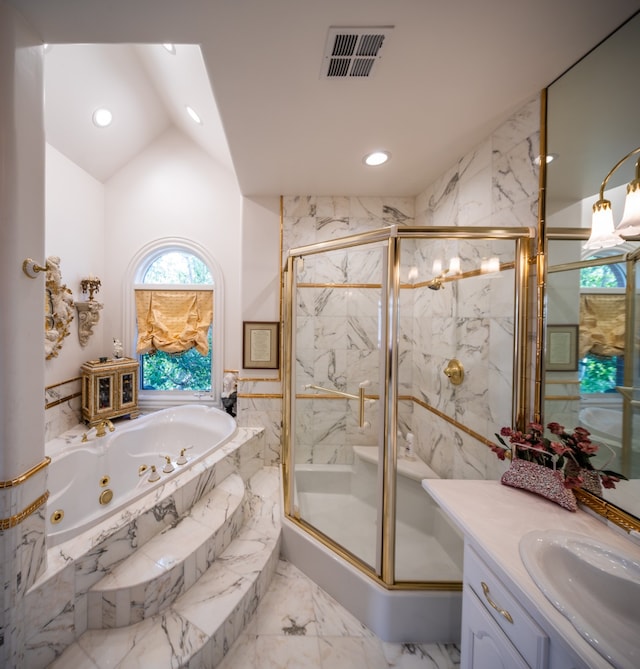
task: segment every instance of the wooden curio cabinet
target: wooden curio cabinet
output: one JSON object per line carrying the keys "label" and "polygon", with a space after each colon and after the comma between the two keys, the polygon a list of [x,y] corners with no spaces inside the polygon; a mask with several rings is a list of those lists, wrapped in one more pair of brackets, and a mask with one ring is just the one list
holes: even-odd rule
{"label": "wooden curio cabinet", "polygon": [[108,359],[105,363],[98,360],[88,361],[81,366],[82,380],[82,418],[88,425],[93,426],[103,419],[109,419],[127,415],[131,418],[136,418],[139,414],[138,405],[138,382],[139,362],[131,358],[121,358],[117,359]]}

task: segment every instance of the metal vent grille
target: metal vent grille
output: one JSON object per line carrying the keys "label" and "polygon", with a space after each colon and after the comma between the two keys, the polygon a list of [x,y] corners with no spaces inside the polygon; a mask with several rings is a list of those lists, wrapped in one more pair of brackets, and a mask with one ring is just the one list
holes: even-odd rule
{"label": "metal vent grille", "polygon": [[372,76],[374,70],[374,66],[381,58],[380,52],[393,27],[390,26],[377,28],[342,28],[330,27],[324,56],[322,76],[328,78],[366,78]]}

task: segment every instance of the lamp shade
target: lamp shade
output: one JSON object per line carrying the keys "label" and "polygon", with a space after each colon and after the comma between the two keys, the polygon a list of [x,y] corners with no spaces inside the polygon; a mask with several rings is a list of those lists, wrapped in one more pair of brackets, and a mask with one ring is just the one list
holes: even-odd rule
{"label": "lamp shade", "polygon": [[608,200],[601,199],[593,205],[592,225],[590,239],[582,246],[586,250],[595,250],[613,247],[623,243],[623,240],[614,229],[614,225],[611,204]]}
{"label": "lamp shade", "polygon": [[617,234],[623,237],[634,237],[640,235],[640,179],[636,179],[627,186],[627,193],[622,220],[616,230]]}

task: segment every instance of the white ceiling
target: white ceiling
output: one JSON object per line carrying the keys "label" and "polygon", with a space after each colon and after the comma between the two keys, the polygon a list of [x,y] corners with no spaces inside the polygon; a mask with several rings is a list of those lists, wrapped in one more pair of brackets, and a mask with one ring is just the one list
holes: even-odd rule
{"label": "white ceiling", "polygon": [[[45,57],[47,141],[103,182],[170,125],[177,126],[224,165],[235,171],[242,194],[247,196],[289,194],[415,195],[496,127],[498,123],[553,80],[640,7],[638,0],[270,0],[19,0],[9,0],[52,48]],[[331,81],[320,77],[327,32],[331,26],[393,26],[372,78]],[[108,129],[96,129],[89,120],[94,109],[103,103],[114,110],[114,124]],[[391,151],[392,161],[378,168],[365,168],[361,157],[372,149]],[[157,45],[161,42],[199,45],[201,49],[178,48],[174,57]],[[198,127],[185,116],[186,103],[198,111],[205,123]]]}

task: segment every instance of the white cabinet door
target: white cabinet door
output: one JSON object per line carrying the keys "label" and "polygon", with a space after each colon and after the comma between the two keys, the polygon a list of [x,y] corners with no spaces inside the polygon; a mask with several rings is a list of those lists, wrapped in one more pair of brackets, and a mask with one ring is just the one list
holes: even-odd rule
{"label": "white cabinet door", "polygon": [[506,636],[487,612],[473,591],[465,589],[463,603],[461,658],[461,669],[530,669]]}

